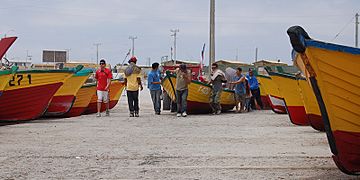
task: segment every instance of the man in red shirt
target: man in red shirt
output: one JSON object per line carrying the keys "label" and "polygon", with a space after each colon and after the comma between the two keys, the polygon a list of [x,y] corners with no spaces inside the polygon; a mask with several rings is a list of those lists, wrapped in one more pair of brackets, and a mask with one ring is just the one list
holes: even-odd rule
{"label": "man in red shirt", "polygon": [[112,71],[107,68],[106,67],[106,63],[104,59],[101,59],[100,62],[100,68],[96,71],[95,78],[97,81],[97,99],[98,97],[97,106],[97,117],[101,117],[101,112],[100,114],[102,102],[104,102],[106,105],[106,116],[109,116],[109,88],[111,83],[112,75]]}

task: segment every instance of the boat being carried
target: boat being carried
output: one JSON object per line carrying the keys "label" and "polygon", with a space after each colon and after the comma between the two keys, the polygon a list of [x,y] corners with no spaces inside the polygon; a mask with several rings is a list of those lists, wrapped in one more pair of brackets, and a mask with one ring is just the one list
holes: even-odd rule
{"label": "boat being carried", "polygon": [[[210,113],[212,110],[209,103],[211,90],[211,86],[207,84],[198,81],[192,80],[188,87],[187,109],[187,113],[191,114],[195,114]],[[232,110],[235,106],[235,98],[233,90],[224,89],[221,95],[220,103],[223,111],[227,111]],[[167,74],[165,78],[162,81],[162,85],[164,89],[168,94],[172,100],[176,102],[176,89],[175,91],[176,83],[176,76],[172,74]]]}
{"label": "boat being carried", "polygon": [[309,125],[309,121],[305,110],[304,104],[300,96],[300,94],[297,79],[294,75],[269,71],[268,72],[269,74],[272,79],[277,85],[279,88],[280,93],[284,99],[286,108],[289,115],[289,117],[292,123],[296,125]]}
{"label": "boat being carried", "polygon": [[[125,88],[125,83],[121,81],[118,79],[113,79],[111,82],[109,93],[109,109],[111,109],[115,107],[120,99],[122,93]],[[98,94],[94,93],[84,113],[82,114],[89,114],[96,113],[97,111],[97,95]],[[101,112],[103,112],[106,110],[106,106],[103,102],[101,108]],[[96,86],[95,84],[95,88],[96,90]]]}
{"label": "boat being carried", "polygon": [[88,69],[80,70],[84,67],[81,65],[79,65],[73,69],[77,72],[74,74],[64,82],[64,83],[58,90],[53,97],[44,115],[45,116],[50,117],[54,117],[61,116],[68,112],[71,108],[75,100],[76,96],[76,95],[79,90],[89,77],[92,72],[92,70]]}
{"label": "boat being carried", "polygon": [[298,26],[294,26],[289,28],[287,32],[290,38],[292,46],[296,53],[293,53],[293,59],[300,59],[304,64],[308,73],[307,77],[310,82],[320,108],[321,113],[330,147],[333,154],[333,158],[339,169],[348,174],[360,174],[360,76],[359,72],[360,66],[360,49],[346,46],[323,42],[311,39],[302,27]]}
{"label": "boat being carried", "polygon": [[72,69],[70,70],[19,70],[10,77],[10,80],[6,84],[3,92],[0,98],[0,120],[5,121],[11,121],[28,120],[35,119],[43,115],[48,106],[51,99],[58,89],[62,86],[63,82],[72,76],[76,72]]}

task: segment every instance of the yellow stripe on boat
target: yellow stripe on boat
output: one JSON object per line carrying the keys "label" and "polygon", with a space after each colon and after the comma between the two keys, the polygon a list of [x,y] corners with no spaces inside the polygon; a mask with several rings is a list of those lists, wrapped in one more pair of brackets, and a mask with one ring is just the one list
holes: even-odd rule
{"label": "yellow stripe on boat", "polygon": [[[188,106],[190,109],[188,108],[188,111],[192,111],[191,107],[193,107],[199,105],[208,105],[209,103],[211,91],[211,86],[203,84],[203,83],[195,81],[192,81],[188,86],[188,96],[187,100],[188,102]],[[223,108],[223,110],[231,110],[235,105],[234,91],[224,90],[223,90],[221,95],[220,102]],[[172,75],[170,75],[165,78],[162,82],[162,86],[167,92],[170,98],[174,101],[176,100],[176,96],[174,93],[176,86],[176,77]],[[200,109],[202,107],[195,107]],[[204,107],[204,109],[208,108]],[[201,111],[203,112],[207,111],[205,110],[205,111]],[[196,112],[196,109],[195,111],[192,112]],[[171,78],[171,83],[170,81]],[[172,86],[171,84],[172,81]]]}

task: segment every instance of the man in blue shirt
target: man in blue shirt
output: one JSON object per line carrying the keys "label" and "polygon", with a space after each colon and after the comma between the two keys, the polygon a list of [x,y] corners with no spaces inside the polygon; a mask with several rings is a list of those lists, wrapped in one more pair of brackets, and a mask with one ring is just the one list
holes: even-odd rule
{"label": "man in blue shirt", "polygon": [[251,102],[251,107],[254,111],[256,109],[255,102],[255,98],[258,105],[259,105],[262,110],[263,108],[263,104],[261,99],[260,92],[259,84],[256,78],[252,69],[250,68],[247,76],[246,77],[250,86],[250,88],[252,95],[250,102]]}
{"label": "man in blue shirt", "polygon": [[155,112],[156,115],[160,115],[161,103],[161,98],[160,100],[161,92],[161,85],[160,74],[158,69],[159,67],[159,63],[153,63],[152,65],[152,69],[148,74],[148,87],[150,91],[151,96]]}

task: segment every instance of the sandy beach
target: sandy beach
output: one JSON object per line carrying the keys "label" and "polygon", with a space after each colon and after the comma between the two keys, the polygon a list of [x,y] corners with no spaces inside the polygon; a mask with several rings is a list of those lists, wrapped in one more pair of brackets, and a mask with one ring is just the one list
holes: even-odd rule
{"label": "sandy beach", "polygon": [[126,96],[122,96],[118,106],[111,111],[111,116],[98,118],[93,115],[64,119],[42,119],[24,123],[0,125],[0,179],[158,179],[327,179],[348,179],[357,177],[344,175],[334,164],[325,133],[320,133],[309,127],[292,126],[287,115],[280,115],[267,110],[241,114],[227,113],[218,116],[208,115],[190,115],[186,118],[178,118],[168,112],[163,112],[161,116],[154,115],[148,90],[144,90],[140,96],[140,118],[129,118],[128,114]]}

